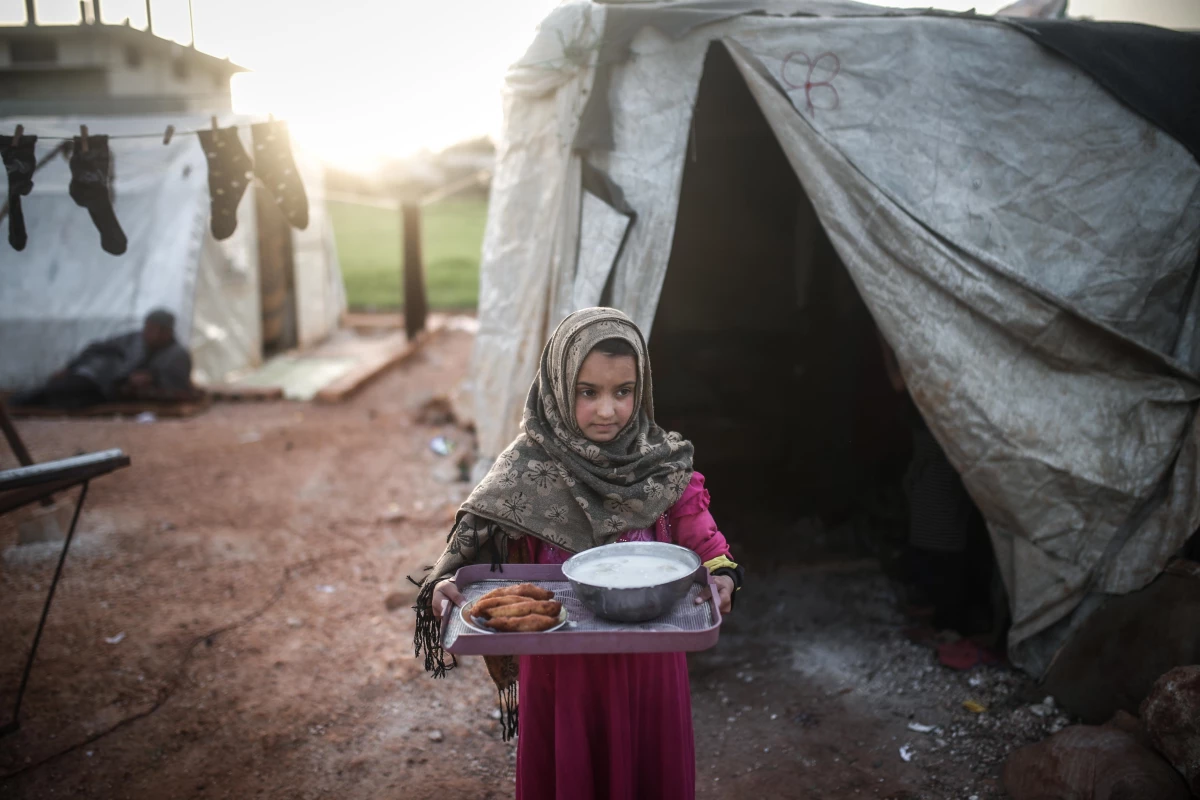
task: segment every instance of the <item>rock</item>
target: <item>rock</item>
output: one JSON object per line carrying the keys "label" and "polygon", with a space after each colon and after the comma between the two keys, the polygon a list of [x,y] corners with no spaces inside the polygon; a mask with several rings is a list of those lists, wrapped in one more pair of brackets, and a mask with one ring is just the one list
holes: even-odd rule
{"label": "rock", "polygon": [[1154,685],[1140,709],[1143,723],[1153,745],[1185,778],[1194,794],[1200,797],[1200,665],[1175,667],[1163,675]]}
{"label": "rock", "polygon": [[1200,630],[1200,569],[1182,558],[1142,590],[1108,597],[1102,608],[1090,615],[1058,653],[1042,684],[1046,693],[1054,695],[1059,705],[1088,724],[1102,724],[1121,708],[1137,713],[1138,705],[1148,696],[1156,681],[1167,671],[1179,665],[1200,665],[1200,636],[1187,634]]}
{"label": "rock", "polygon": [[457,417],[451,399],[444,395],[435,395],[421,404],[414,415],[414,423],[430,426],[440,426],[457,424]]}
{"label": "rock", "polygon": [[1035,715],[1043,718],[1052,715],[1055,711],[1055,702],[1053,697],[1047,696],[1042,703],[1031,705],[1028,709]]}
{"label": "rock", "polygon": [[429,733],[428,737],[432,742],[439,743],[444,740],[444,736],[440,730],[434,730]]}
{"label": "rock", "polygon": [[1156,749],[1146,732],[1144,727],[1139,719],[1126,711],[1120,710],[1103,727],[1111,728],[1122,731],[1132,736],[1144,747],[1151,750]]}
{"label": "rock", "polygon": [[1114,728],[1078,725],[1070,727],[1041,742],[1018,749],[1006,761],[1003,771],[1003,783],[1013,800],[1046,800],[1050,798],[1071,798],[1075,800],[1189,800],[1189,793],[1182,779],[1158,754],[1142,746],[1133,735]]}

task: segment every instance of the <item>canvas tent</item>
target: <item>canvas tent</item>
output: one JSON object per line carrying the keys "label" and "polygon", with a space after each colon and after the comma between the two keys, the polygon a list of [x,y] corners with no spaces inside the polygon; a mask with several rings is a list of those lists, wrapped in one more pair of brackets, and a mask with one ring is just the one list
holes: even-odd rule
{"label": "canvas tent", "polygon": [[[548,332],[571,310],[601,302],[623,309],[649,334],[659,396],[673,383],[658,376],[676,361],[658,356],[671,343],[752,332],[775,357],[820,341],[835,375],[850,327],[835,327],[859,312],[894,348],[913,399],[986,519],[1012,612],[1010,656],[1039,675],[1069,634],[1106,595],[1136,590],[1151,581],[1200,524],[1200,359],[1197,257],[1200,246],[1200,176],[1195,109],[1200,104],[1197,36],[1131,25],[1017,21],[811,0],[722,1],[670,4],[565,3],[552,13],[506,80],[505,113],[483,250],[479,332],[471,370],[481,451],[493,458],[516,432],[528,383]],[[756,373],[768,388],[745,400],[743,416],[786,421],[795,382],[777,362]],[[769,448],[799,440],[768,426],[707,437],[716,446]],[[706,380],[675,384],[682,397],[716,396],[740,381],[709,372]],[[848,436],[822,443],[826,455],[856,446]],[[828,403],[824,428],[839,431],[838,403]],[[834,267],[848,276],[849,296],[826,273]],[[829,322],[829,330],[800,325],[806,317]]]}
{"label": "canvas tent", "polygon": [[[254,189],[247,191],[238,209],[238,228],[232,237],[218,243],[209,232],[210,204],[205,157],[195,135],[176,135],[168,145],[162,145],[162,132],[169,122],[182,132],[208,126],[209,117],[146,116],[81,119],[55,118],[0,120],[0,130],[11,131],[19,121],[28,133],[52,138],[78,135],[80,124],[89,124],[91,135],[151,134],[142,138],[113,139],[115,211],[130,244],[121,257],[104,252],[86,210],[68,196],[69,168],[65,158],[55,158],[35,174],[33,192],[22,200],[30,240],[24,252],[13,251],[5,241],[0,249],[0,389],[31,388],[48,377],[88,342],[140,327],[145,312],[163,306],[177,313],[177,334],[193,353],[196,380],[212,383],[263,362],[264,279],[260,266],[291,263],[291,275],[275,276],[294,299],[294,311],[287,309],[294,345],[319,342],[336,329],[345,300],[325,199],[321,163],[301,152],[295,153],[310,202],[310,223],[305,231],[291,231],[272,216],[274,236],[263,237]],[[239,124],[249,153],[249,118],[224,118],[221,125]],[[39,159],[50,153],[58,142],[43,138],[36,147]],[[272,261],[260,250],[265,244],[285,253]]]}

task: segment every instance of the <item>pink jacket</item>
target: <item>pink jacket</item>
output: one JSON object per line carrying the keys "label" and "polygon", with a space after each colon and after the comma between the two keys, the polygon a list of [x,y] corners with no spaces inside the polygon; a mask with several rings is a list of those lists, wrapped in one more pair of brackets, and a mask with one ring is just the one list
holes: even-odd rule
{"label": "pink jacket", "polygon": [[[666,541],[686,547],[699,555],[703,564],[719,556],[725,556],[733,561],[726,539],[719,530],[709,510],[711,500],[709,492],[704,488],[704,477],[700,472],[694,472],[690,482],[679,499],[659,519],[655,530],[644,529],[626,532],[617,541]],[[531,563],[552,564],[563,563],[571,554],[542,541],[528,537],[527,541],[533,549],[530,559]]]}

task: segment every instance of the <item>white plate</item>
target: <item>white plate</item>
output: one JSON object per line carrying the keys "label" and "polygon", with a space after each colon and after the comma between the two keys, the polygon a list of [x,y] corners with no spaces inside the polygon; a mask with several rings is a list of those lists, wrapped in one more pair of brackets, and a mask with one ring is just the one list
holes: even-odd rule
{"label": "white plate", "polygon": [[[495,634],[500,632],[491,629],[486,626],[482,620],[476,622],[477,618],[473,617],[469,614],[469,609],[473,606],[475,601],[474,600],[461,608],[460,612],[462,620],[470,629],[480,633]],[[568,621],[568,614],[566,606],[563,605],[560,612],[558,624],[544,631],[525,632],[528,633],[547,633],[558,630],[566,625]]]}

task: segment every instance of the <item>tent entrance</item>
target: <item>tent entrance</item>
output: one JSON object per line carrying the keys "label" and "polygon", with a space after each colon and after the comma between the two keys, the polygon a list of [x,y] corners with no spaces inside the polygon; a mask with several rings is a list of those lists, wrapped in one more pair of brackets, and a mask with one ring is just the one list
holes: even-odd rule
{"label": "tent entrance", "polygon": [[952,626],[977,630],[994,628],[988,591],[993,560],[982,524],[970,534],[972,551],[948,558],[913,559],[907,547],[909,522],[903,482],[912,454],[914,407],[891,383],[874,323],[771,129],[722,44],[710,46],[696,104],[671,255],[651,336],[657,418],[664,427],[681,431],[696,444],[697,464],[715,495],[719,522],[743,557],[761,564],[877,554],[892,575],[934,571],[925,583],[963,596],[943,605],[976,607],[971,622],[962,617]]}
{"label": "tent entrance", "polygon": [[722,44],[709,49],[695,110],[672,251],[652,333],[657,414],[665,425],[677,427],[696,443],[700,469],[721,485],[721,507],[737,502],[794,517],[815,512],[831,518],[844,515],[879,474],[905,458],[909,432],[903,422],[903,398],[890,387],[872,320],[777,141]]}

